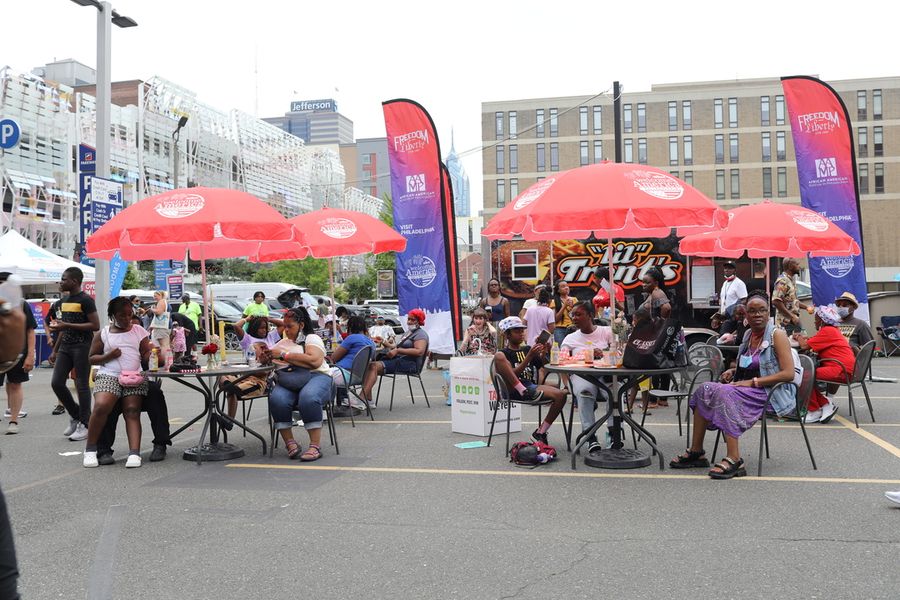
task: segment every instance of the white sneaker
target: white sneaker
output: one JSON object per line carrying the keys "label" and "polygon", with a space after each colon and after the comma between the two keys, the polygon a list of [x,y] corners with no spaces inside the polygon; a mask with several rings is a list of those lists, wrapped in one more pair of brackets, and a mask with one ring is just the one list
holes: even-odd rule
{"label": "white sneaker", "polygon": [[130,454],[126,461],[125,468],[136,468],[141,467],[142,463],[142,459],[140,455],[134,454]]}
{"label": "white sneaker", "polygon": [[90,451],[85,451],[83,457],[83,466],[86,468],[91,468],[98,467],[99,463],[97,457],[97,451],[88,452]]}
{"label": "white sneaker", "polygon": [[8,425],[7,432],[6,430],[6,435],[13,435],[18,433],[19,431],[19,427],[17,423],[18,422],[10,422]]}
{"label": "white sneaker", "polygon": [[77,427],[81,423],[76,419],[71,419],[68,426],[63,433],[63,437],[69,437],[75,432]]}
{"label": "white sneaker", "polygon": [[885,497],[892,502],[896,504],[900,504],[900,491],[896,491],[892,492],[888,491],[890,492],[885,492]]}
{"label": "white sneaker", "polygon": [[804,419],[804,423],[807,424],[817,423],[820,421],[823,412],[821,408],[817,410],[808,412]]}
{"label": "white sneaker", "polygon": [[[27,417],[28,413],[28,412],[24,410],[20,410],[18,417],[21,418]],[[9,408],[7,408],[4,413],[4,417],[6,418],[10,418],[11,416],[11,412]]]}
{"label": "white sneaker", "polygon": [[69,441],[83,441],[87,439],[88,435],[88,428],[78,421],[75,431],[69,436]]}
{"label": "white sneaker", "polygon": [[835,404],[829,401],[829,403],[822,407],[822,415],[819,422],[825,424],[823,423],[828,423],[837,412],[838,408]]}

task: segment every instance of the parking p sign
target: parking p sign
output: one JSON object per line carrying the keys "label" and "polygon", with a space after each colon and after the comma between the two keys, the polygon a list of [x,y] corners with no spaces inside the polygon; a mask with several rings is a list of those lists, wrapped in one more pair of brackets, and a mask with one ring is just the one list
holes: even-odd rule
{"label": "parking p sign", "polygon": [[0,148],[5,149],[10,149],[17,145],[20,137],[20,128],[16,121],[9,119],[2,119],[0,122]]}

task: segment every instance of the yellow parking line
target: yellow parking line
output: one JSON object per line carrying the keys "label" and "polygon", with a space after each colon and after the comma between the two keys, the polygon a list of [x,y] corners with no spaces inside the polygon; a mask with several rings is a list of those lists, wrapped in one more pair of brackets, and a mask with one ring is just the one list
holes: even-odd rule
{"label": "yellow parking line", "polygon": [[856,428],[854,424],[844,417],[840,415],[835,415],[835,419],[845,427],[856,433],[869,441],[893,454],[896,457],[900,458],[900,449],[870,432],[861,428]]}
{"label": "yellow parking line", "polygon": [[[677,480],[703,480],[710,479],[705,475],[695,475],[668,473],[638,473],[579,471],[501,470],[453,469],[384,467],[365,467],[310,465],[231,463],[225,468],[250,469],[270,469],[324,472],[349,472],[366,473],[489,476],[538,477],[594,479],[654,479]],[[898,485],[900,480],[896,479],[842,478],[833,477],[753,476],[735,479],[739,481],[754,481],[859,484]]]}

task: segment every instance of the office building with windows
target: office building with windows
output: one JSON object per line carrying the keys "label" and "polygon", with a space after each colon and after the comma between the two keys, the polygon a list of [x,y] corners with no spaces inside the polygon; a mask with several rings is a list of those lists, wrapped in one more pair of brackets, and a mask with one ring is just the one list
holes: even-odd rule
{"label": "office building with windows", "polygon": [[341,144],[353,142],[353,122],[338,112],[336,100],[330,99],[291,101],[290,111],[279,117],[270,117],[263,120],[301,139],[308,144]]}
{"label": "office building with windows", "polygon": [[[652,85],[650,91],[622,93],[622,161],[664,168],[727,208],[756,203],[768,198],[783,203],[800,203],[799,186],[790,125],[779,78]],[[554,172],[615,158],[613,99],[611,93],[598,96],[569,96],[486,102],[482,104],[483,189],[485,222],[527,187]],[[900,216],[900,77],[828,81],[839,94],[850,112],[857,160],[866,260],[870,281],[885,281],[900,269],[900,239],[896,234]]]}

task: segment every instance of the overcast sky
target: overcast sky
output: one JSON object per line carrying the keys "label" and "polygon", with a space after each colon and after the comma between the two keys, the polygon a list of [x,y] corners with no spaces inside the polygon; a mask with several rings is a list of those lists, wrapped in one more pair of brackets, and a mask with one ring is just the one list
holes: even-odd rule
{"label": "overcast sky", "polygon": [[[611,2],[600,0],[538,2],[522,0],[356,2],[291,0],[114,0],[113,9],[138,21],[138,28],[113,29],[112,81],[161,76],[197,92],[202,101],[223,110],[238,108],[261,117],[284,114],[292,99],[336,98],[340,112],[353,121],[356,138],[385,136],[381,101],[399,97],[415,99],[427,108],[437,125],[444,154],[449,149],[451,128],[472,184],[473,206],[481,207],[480,103],[484,101],[600,93],[617,78],[627,91],[649,90],[651,84],[815,73],[826,80],[899,75],[894,28],[900,11],[892,2],[690,1]],[[23,72],[56,59],[73,58],[94,67],[96,60],[96,9],[80,7],[69,0],[2,0],[3,32],[0,36],[0,62]]]}

